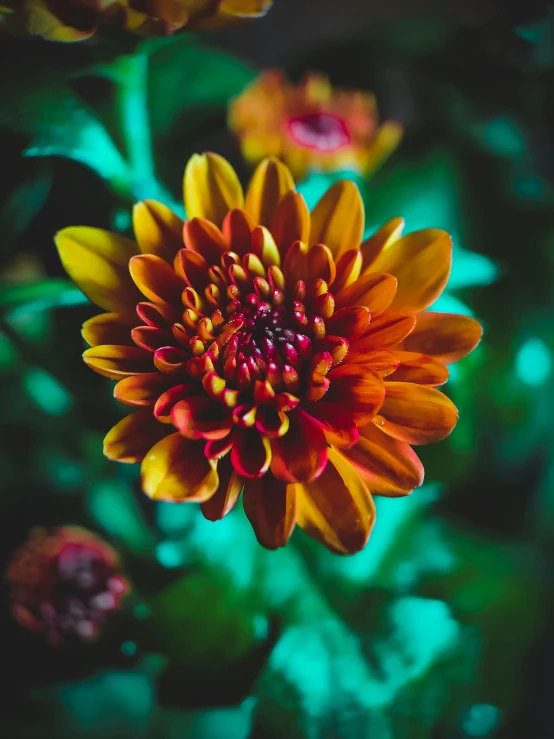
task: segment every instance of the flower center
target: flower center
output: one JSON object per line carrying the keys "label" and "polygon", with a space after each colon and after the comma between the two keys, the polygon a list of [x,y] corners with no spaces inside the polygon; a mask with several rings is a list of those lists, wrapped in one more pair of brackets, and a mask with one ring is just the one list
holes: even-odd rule
{"label": "flower center", "polygon": [[295,141],[302,146],[316,149],[322,152],[332,152],[350,143],[350,137],[346,126],[343,120],[327,113],[310,113],[304,116],[293,118],[288,123],[289,132]]}

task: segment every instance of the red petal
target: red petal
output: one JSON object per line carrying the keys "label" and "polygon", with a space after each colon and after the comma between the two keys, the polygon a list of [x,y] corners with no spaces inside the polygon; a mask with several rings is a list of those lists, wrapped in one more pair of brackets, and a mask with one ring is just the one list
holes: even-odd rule
{"label": "red petal", "polygon": [[231,460],[234,468],[238,474],[246,478],[255,478],[263,476],[269,468],[271,461],[271,447],[268,439],[260,435],[256,429],[237,428],[235,435],[235,442],[231,454]]}
{"label": "red petal", "polygon": [[229,457],[226,457],[218,462],[217,470],[219,478],[219,486],[217,490],[211,498],[201,504],[202,513],[206,519],[213,521],[220,520],[232,510],[237,501],[243,486],[243,482],[239,475],[234,471]]}
{"label": "red petal", "polygon": [[382,405],[385,394],[384,384],[381,378],[363,365],[349,364],[333,368],[329,373],[328,377],[331,382],[329,390],[323,402],[335,404],[349,414],[358,426],[364,425],[372,419]]}
{"label": "red petal", "polygon": [[194,439],[216,440],[226,438],[233,426],[232,415],[228,408],[206,396],[196,396],[179,401],[173,408],[171,415],[173,423],[184,436]]}
{"label": "red petal", "polygon": [[289,486],[275,479],[270,473],[262,478],[248,481],[245,485],[243,496],[244,509],[260,544],[268,549],[273,550],[286,545],[294,528],[296,519],[296,497],[294,486]]}
{"label": "red petal", "polygon": [[322,472],[327,462],[327,451],[328,445],[321,424],[303,411],[298,409],[289,415],[290,426],[288,431],[283,437],[272,439],[271,445],[273,454],[271,468],[273,475],[280,480],[288,483],[302,482],[314,479]]}

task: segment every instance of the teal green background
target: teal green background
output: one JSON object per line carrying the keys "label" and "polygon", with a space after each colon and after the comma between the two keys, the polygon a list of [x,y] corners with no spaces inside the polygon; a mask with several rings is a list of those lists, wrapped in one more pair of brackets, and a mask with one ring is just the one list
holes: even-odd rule
{"label": "teal green background", "polygon": [[[44,739],[282,739],[462,739],[466,737],[546,738],[554,735],[551,689],[553,683],[554,395],[552,382],[554,253],[554,17],[545,2],[411,3],[278,1],[266,19],[233,30],[146,41],[106,29],[89,43],[69,46],[3,36],[0,41],[0,351],[0,566],[34,525],[81,524],[99,533],[118,549],[134,591],[97,642],[77,648],[48,647],[12,622],[4,589],[0,613],[1,735],[13,739],[39,735]],[[435,308],[473,315],[484,324],[484,340],[472,355],[453,368],[447,391],[460,410],[460,422],[448,441],[420,450],[426,469],[426,484],[409,498],[377,500],[378,521],[366,550],[350,558],[339,558],[296,531],[287,549],[268,553],[258,545],[240,506],[218,524],[205,521],[196,507],[154,503],[140,493],[137,467],[112,463],[102,456],[102,436],[125,412],[112,398],[112,385],[82,364],[81,323],[98,311],[65,278],[51,238],[59,228],[83,224],[129,233],[132,203],[153,196],[181,210],[182,168],[192,153],[212,149],[229,158],[246,184],[249,172],[226,125],[226,104],[267,66],[283,67],[294,81],[311,69],[328,73],[334,85],[375,91],[383,117],[402,121],[405,139],[384,167],[367,182],[354,173],[312,174],[298,186],[311,206],[335,178],[354,177],[365,201],[368,234],[392,216],[404,216],[408,231],[430,226],[448,229],[455,241],[451,282]]]}

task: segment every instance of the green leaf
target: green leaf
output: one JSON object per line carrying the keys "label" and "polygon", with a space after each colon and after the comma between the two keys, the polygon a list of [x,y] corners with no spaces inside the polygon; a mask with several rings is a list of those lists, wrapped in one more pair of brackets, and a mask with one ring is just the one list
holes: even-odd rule
{"label": "green leaf", "polygon": [[53,279],[27,284],[0,284],[0,313],[9,313],[13,314],[34,313],[58,307],[88,304],[88,299],[72,283],[59,279]]}

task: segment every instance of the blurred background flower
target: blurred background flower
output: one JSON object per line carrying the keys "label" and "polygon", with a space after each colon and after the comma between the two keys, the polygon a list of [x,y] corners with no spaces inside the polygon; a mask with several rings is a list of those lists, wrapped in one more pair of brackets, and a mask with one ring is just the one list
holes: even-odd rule
{"label": "blurred background flower", "polygon": [[[394,739],[522,738],[554,735],[554,714],[551,703],[554,503],[553,367],[554,121],[554,22],[547,0],[516,1],[352,0],[279,0],[265,17],[224,31],[146,39],[108,24],[84,43],[60,44],[3,34],[0,46],[3,74],[0,79],[0,400],[1,408],[0,561],[2,573],[32,527],[59,528],[68,522],[95,532],[116,550],[132,590],[93,640],[51,645],[14,621],[6,581],[0,582],[1,733],[11,738],[93,739],[315,737]],[[485,327],[484,340],[468,358],[452,368],[447,390],[461,417],[447,441],[420,449],[427,482],[413,494],[399,500],[377,499],[378,524],[363,552],[343,559],[296,532],[286,547],[271,553],[260,547],[240,506],[219,522],[206,521],[196,507],[153,501],[140,494],[138,466],[113,464],[101,454],[103,435],[122,418],[106,378],[92,374],[81,360],[80,326],[97,312],[65,275],[50,236],[70,223],[85,223],[129,238],[135,201],[155,198],[185,217],[181,199],[183,166],[193,153],[209,150],[225,155],[244,186],[250,170],[228,125],[228,107],[265,69],[280,69],[293,86],[316,69],[335,88],[374,93],[381,119],[400,122],[404,130],[402,142],[370,180],[358,170],[311,171],[295,185],[311,209],[334,182],[348,178],[358,185],[367,215],[364,238],[371,238],[382,223],[403,214],[408,233],[432,224],[453,236],[453,268],[449,284],[431,311],[471,314]]]}
{"label": "blurred background flower", "polygon": [[330,172],[351,169],[367,174],[375,170],[397,146],[402,136],[402,128],[399,123],[390,121],[379,124],[376,98],[370,93],[333,88],[327,76],[314,73],[306,75],[298,86],[288,83],[283,73],[277,69],[265,72],[229,104],[229,126],[238,138],[243,156],[251,165],[268,156],[278,156],[287,164],[296,179],[301,179],[311,170]]}

